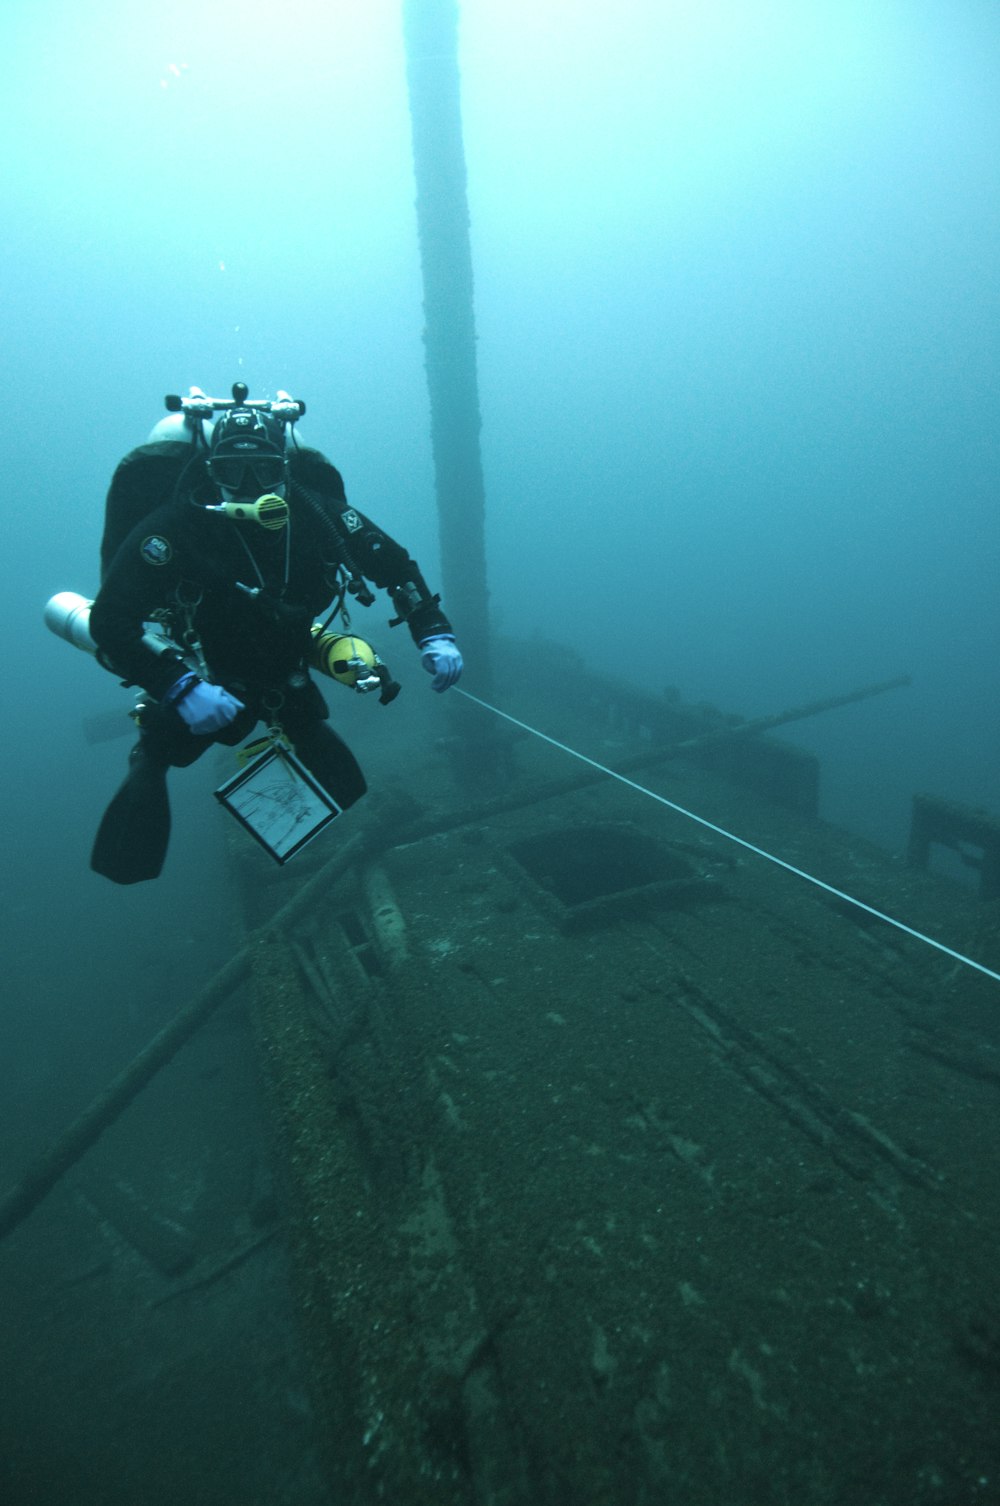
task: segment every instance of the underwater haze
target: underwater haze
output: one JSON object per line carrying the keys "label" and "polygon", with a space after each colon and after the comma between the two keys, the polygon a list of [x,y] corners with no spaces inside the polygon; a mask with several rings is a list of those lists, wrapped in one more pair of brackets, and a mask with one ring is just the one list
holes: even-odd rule
{"label": "underwater haze", "polygon": [[[574,648],[599,673],[752,719],[907,673],[913,684],[783,733],[822,760],[821,816],[900,854],[916,791],[1000,812],[998,401],[1000,390],[1000,14],[992,0],[621,0],[467,0],[459,6],[463,115],[474,271],[491,613],[498,633],[534,642],[522,673],[544,683],[550,640]],[[196,385],[223,396],[240,380],[259,398],[286,388],[309,405],[302,432],[343,470],[349,498],[408,547],[436,587],[440,573],[400,0],[153,7],[130,0],[8,0],[0,24],[4,77],[4,582],[3,905],[7,1003],[0,1024],[0,1124],[15,1168],[68,1119],[230,951],[235,928],[208,769],[173,777],[176,839],[160,883],[116,891],[87,867],[95,826],[123,774],[128,741],[88,742],[86,719],[129,704],[112,677],[43,628],[42,607],[57,590],[95,594],[105,489],[116,463],[162,417],[164,395]]]}
{"label": "underwater haze", "polygon": [[[824,815],[899,850],[916,789],[997,808],[1000,719],[996,704],[998,171],[1000,20],[985,3],[760,3],[487,4],[460,7],[463,104],[476,291],[492,610],[499,629],[571,643],[599,670],[752,717],[908,672],[913,687],[794,730],[824,761]],[[39,608],[53,589],[93,590],[103,490],[118,456],[146,435],[168,390],[289,389],[309,402],[308,436],[341,465],[351,497],[404,539],[432,575],[436,542],[407,102],[398,3],[172,9],[168,21],[125,2],[80,9],[44,2],[10,7],[3,22],[8,112],[6,235],[8,438],[18,495],[5,608],[21,734],[46,781],[66,779],[58,729],[110,691],[100,675],[43,635]],[[545,676],[544,649],[525,672]]]}

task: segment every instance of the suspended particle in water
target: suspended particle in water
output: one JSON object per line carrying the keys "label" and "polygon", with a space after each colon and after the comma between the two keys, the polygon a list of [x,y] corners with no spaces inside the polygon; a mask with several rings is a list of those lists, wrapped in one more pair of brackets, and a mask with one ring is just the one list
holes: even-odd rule
{"label": "suspended particle in water", "polygon": [[174,63],[169,63],[166,68],[166,76],[161,78],[160,84],[161,89],[165,90],[176,84],[187,70],[189,65],[185,63],[178,64]]}

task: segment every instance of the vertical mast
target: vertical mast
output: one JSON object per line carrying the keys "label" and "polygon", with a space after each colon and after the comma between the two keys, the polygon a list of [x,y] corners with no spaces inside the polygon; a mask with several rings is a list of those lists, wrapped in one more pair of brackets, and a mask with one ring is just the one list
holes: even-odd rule
{"label": "vertical mast", "polygon": [[438,507],[444,605],[456,626],[472,683],[479,694],[491,694],[491,682],[484,516],[485,496],[480,449],[480,418],[468,202],[460,101],[456,0],[404,0],[403,14],[416,186],[416,207],[424,293],[426,368],[430,401],[432,443]]}

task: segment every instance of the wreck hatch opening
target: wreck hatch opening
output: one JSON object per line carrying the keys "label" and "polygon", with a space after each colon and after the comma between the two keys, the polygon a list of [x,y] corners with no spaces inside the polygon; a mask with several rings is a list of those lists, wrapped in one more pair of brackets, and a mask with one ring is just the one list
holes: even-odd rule
{"label": "wreck hatch opening", "polygon": [[706,883],[689,863],[663,844],[628,824],[609,823],[557,828],[511,843],[505,851],[540,903],[564,927],[572,928],[621,914],[630,907],[647,903],[680,902],[689,898]]}

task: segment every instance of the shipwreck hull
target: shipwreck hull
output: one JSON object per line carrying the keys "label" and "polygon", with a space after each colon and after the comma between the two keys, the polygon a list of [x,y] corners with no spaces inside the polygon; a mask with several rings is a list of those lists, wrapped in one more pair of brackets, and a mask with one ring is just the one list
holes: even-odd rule
{"label": "shipwreck hull", "polygon": [[[295,1290],[325,1470],[334,1502],[478,1503],[821,1502],[966,1500],[995,1478],[1000,1336],[994,1272],[999,1218],[994,1176],[983,1150],[1000,1120],[995,984],[611,781],[531,800],[532,779],[547,787],[528,754],[519,804],[374,846],[293,932],[264,934],[253,959],[254,1019],[289,1230]],[[665,763],[646,782],[844,890],[996,962],[996,914],[985,905],[803,815],[801,794],[784,807],[753,797],[702,759]],[[785,755],[756,746],[752,765],[773,781]],[[799,792],[816,787],[793,752]]]}

